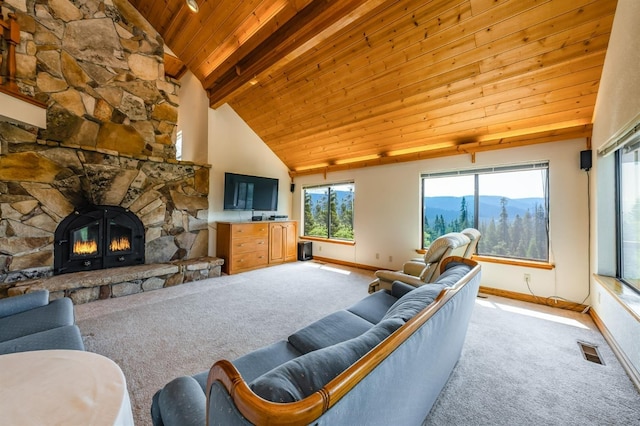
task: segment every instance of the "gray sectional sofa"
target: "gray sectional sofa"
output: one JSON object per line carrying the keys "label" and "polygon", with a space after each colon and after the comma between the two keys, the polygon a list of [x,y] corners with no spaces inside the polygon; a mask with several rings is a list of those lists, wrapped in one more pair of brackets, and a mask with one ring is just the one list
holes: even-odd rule
{"label": "gray sectional sofa", "polygon": [[449,377],[460,355],[480,281],[480,266],[468,259],[452,257],[442,263],[442,274],[437,281],[417,288],[397,281],[390,290],[382,290],[369,295],[349,308],[331,314],[291,335],[287,340],[279,341],[232,361],[217,361],[209,371],[174,379],[154,395],[151,412],[154,425],[310,424],[319,425],[365,424],[370,425],[418,425],[422,423]]}
{"label": "gray sectional sofa", "polygon": [[79,329],[75,324],[73,304],[69,298],[62,298],[49,302],[49,293],[46,289],[8,298],[0,299],[0,355],[4,354],[37,350],[58,349],[84,350],[84,346]]}

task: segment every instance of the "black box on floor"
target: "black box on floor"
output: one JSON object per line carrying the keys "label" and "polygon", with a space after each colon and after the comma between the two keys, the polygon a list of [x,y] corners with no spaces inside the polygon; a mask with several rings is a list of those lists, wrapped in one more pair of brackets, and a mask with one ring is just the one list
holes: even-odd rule
{"label": "black box on floor", "polygon": [[312,242],[310,241],[300,241],[302,242],[298,242],[298,260],[303,261],[310,260],[313,258],[312,253]]}

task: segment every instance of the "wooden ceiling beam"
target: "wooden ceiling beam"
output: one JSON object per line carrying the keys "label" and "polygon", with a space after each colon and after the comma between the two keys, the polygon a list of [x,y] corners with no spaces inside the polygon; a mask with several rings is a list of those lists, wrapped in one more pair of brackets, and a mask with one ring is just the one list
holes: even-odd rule
{"label": "wooden ceiling beam", "polygon": [[443,148],[433,148],[427,147],[422,151],[396,156],[383,156],[378,158],[341,164],[328,164],[323,166],[304,168],[300,170],[293,170],[289,172],[292,177],[325,173],[368,167],[437,158],[463,154],[471,154],[499,149],[512,148],[536,144],[591,137],[592,129],[592,124],[582,124],[570,127],[526,134],[511,137],[487,139],[477,142],[462,143],[454,146]]}
{"label": "wooden ceiling beam", "polygon": [[[325,0],[315,0],[310,3],[256,48],[243,58],[239,60],[234,68],[229,70],[221,77],[214,81],[209,78],[205,78],[204,85],[208,90],[211,106],[220,105],[236,90],[279,61],[304,45],[307,51],[313,47],[313,43],[308,43],[312,40],[319,42],[349,24],[353,19],[365,15],[385,2],[381,0],[344,0],[337,2]],[[357,16],[352,16],[357,10]],[[305,53],[299,50],[298,54]]]}
{"label": "wooden ceiling beam", "polygon": [[[445,119],[434,120],[433,126],[422,126],[416,125],[398,129],[390,129],[383,133],[372,133],[347,140],[326,140],[320,145],[302,142],[286,149],[275,148],[274,152],[287,163],[291,162],[298,165],[315,163],[314,159],[321,158],[331,161],[342,161],[369,155],[388,156],[395,156],[400,153],[420,151],[444,144],[449,145],[467,142],[488,140],[498,135],[502,138],[583,125],[591,124],[591,109],[587,106],[581,109],[561,110],[555,113],[540,115],[540,111],[532,111],[532,116],[528,117],[524,113],[519,115],[485,119],[481,117],[482,111],[477,111],[476,118],[460,122],[450,122]],[[553,118],[554,125],[544,125],[548,118]]]}
{"label": "wooden ceiling beam", "polygon": [[[297,6],[293,5],[289,2],[285,2],[284,7],[272,16],[252,17],[260,21],[252,30],[252,34],[245,33],[242,41],[239,37],[229,39],[235,42],[231,44],[227,43],[226,50],[223,50],[224,43],[220,42],[218,47],[209,54],[201,53],[194,55],[190,65],[195,70],[203,76],[202,80],[216,81],[220,78],[228,71],[234,68],[236,63],[251,52],[279,28],[293,17],[298,11]],[[235,32],[240,33],[242,28],[238,28]],[[305,0],[306,4],[312,0]]]}

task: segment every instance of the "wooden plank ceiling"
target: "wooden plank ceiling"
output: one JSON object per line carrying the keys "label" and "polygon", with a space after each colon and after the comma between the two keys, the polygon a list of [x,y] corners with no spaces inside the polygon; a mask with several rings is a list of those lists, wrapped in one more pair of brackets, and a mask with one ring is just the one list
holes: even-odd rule
{"label": "wooden plank ceiling", "polygon": [[204,85],[214,109],[227,102],[291,170],[292,175],[314,173],[381,164],[590,136],[595,101],[617,0],[291,0],[198,0],[200,11],[196,15],[188,10],[184,0],[129,0],[161,34],[169,48]]}

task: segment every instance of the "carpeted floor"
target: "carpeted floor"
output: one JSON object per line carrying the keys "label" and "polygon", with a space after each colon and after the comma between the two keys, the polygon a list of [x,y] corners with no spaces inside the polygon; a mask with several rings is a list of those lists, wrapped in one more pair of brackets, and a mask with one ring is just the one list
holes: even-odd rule
{"label": "carpeted floor", "polygon": [[[206,370],[218,359],[233,359],[252,350],[286,337],[297,329],[338,309],[348,306],[367,295],[367,286],[372,277],[372,272],[313,262],[296,262],[241,274],[185,284],[171,288],[76,306],[76,316],[87,350],[107,356],[119,364],[126,376],[136,425],[150,425],[149,411],[152,394],[173,378]],[[505,424],[640,424],[640,396],[587,315],[569,312],[492,297],[488,299],[478,298],[461,358],[449,382],[425,421],[426,425],[468,424],[472,425]],[[578,346],[577,339],[598,345],[606,365],[597,365],[584,360]]]}
{"label": "carpeted floor", "polygon": [[[461,358],[448,383],[436,402],[424,424],[429,425],[623,425],[640,425],[640,396],[595,325],[589,315],[491,296],[487,299],[477,298]],[[578,341],[596,346],[604,365],[596,364],[585,359],[579,346]]]}

